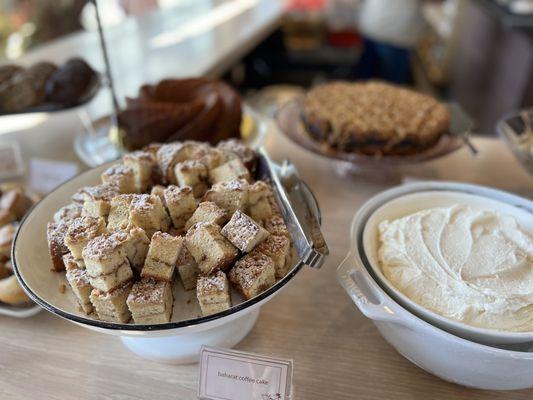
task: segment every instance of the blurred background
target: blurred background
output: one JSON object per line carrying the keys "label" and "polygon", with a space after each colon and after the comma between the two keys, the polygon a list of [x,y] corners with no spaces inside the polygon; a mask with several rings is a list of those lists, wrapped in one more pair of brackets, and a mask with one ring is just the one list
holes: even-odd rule
{"label": "blurred background", "polygon": [[[139,84],[173,75],[171,62],[175,64],[176,76],[208,73],[228,79],[243,93],[253,96],[258,90],[275,85],[267,94],[282,97],[327,80],[378,78],[414,87],[439,98],[458,102],[477,123],[479,134],[494,135],[496,122],[505,112],[533,105],[533,0],[454,0],[432,1],[410,0],[254,0],[215,1],[197,0],[105,0],[98,3],[110,46],[112,66],[117,70],[137,71],[125,74],[118,83],[118,91],[125,95],[135,92]],[[85,0],[3,0],[0,4],[0,48],[2,63],[34,61],[78,54],[91,59],[91,52],[97,61],[91,63],[101,70],[100,54],[95,37],[96,23],[93,2]],[[210,29],[234,17],[241,9],[258,9],[260,13],[272,12],[272,20],[252,46],[244,46],[238,57],[227,57],[219,68],[203,71],[188,65],[188,49],[172,47],[194,35],[209,37]],[[240,22],[240,29],[254,29],[254,18]],[[125,32],[133,32],[132,36],[119,38]]]}

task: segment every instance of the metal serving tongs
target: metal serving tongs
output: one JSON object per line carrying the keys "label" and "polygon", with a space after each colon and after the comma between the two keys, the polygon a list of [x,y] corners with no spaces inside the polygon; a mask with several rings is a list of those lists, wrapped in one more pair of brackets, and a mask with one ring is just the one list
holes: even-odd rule
{"label": "metal serving tongs", "polygon": [[268,180],[272,183],[282,214],[292,238],[298,255],[303,263],[314,268],[320,268],[329,252],[328,248],[320,228],[321,220],[321,215],[317,200],[307,185],[298,176],[294,165],[289,161],[284,161],[280,167],[272,162],[264,149],[259,149],[260,160],[257,173],[259,179]]}

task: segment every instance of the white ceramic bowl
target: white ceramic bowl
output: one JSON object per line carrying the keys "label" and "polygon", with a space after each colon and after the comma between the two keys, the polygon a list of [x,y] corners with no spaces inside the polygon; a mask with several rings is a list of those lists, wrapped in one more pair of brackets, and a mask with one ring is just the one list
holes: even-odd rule
{"label": "white ceramic bowl", "polygon": [[[236,292],[232,292],[233,307],[223,312],[202,318],[195,296],[195,291],[184,291],[181,285],[174,285],[175,306],[171,323],[154,325],[122,324],[101,321],[86,315],[80,310],[74,297],[70,290],[62,294],[59,286],[67,284],[63,273],[51,273],[46,234],[47,222],[52,221],[54,212],[71,201],[70,198],[80,187],[97,184],[101,174],[111,164],[106,164],[82,174],[64,184],[48,195],[31,210],[23,220],[14,240],[13,251],[14,270],[21,285],[32,299],[46,310],[86,328],[103,333],[120,336],[125,345],[140,356],[158,361],[172,363],[186,363],[195,361],[202,345],[226,347],[234,346],[247,335],[252,328],[259,314],[260,307],[275,296],[296,274],[304,264],[301,260],[295,260],[288,274],[272,287],[252,299],[246,301]],[[309,205],[312,215],[320,221],[320,213],[316,202]]]}
{"label": "white ceramic bowl", "polygon": [[351,250],[338,269],[337,278],[362,313],[373,321],[384,338],[405,357],[427,371],[448,381],[471,387],[499,390],[521,389],[533,387],[533,343],[524,343],[520,345],[513,345],[511,350],[489,346],[465,339],[441,329],[420,317],[388,294],[386,290],[378,283],[377,276],[365,260],[363,249],[363,237],[366,226],[373,213],[385,204],[403,196],[430,191],[454,192],[467,193],[503,201],[522,207],[525,203],[526,209],[531,209],[531,202],[504,192],[474,185],[446,182],[425,182],[401,186],[381,193],[368,201],[357,213],[351,227]]}
{"label": "white ceramic bowl", "polygon": [[[409,310],[429,322],[439,327],[464,338],[486,344],[507,344],[533,342],[533,332],[509,332],[475,327],[447,318],[429,310],[414,302],[394,287],[384,275],[379,265],[378,257],[379,241],[379,224],[384,220],[393,220],[428,208],[439,207],[447,207],[456,204],[471,205],[482,209],[497,210],[502,213],[514,216],[523,230],[533,236],[533,206],[530,201],[502,192],[495,191],[494,198],[459,191],[431,190],[425,190],[400,196],[381,205],[372,213],[366,222],[363,232],[363,256],[368,262],[368,266],[376,276],[377,280],[385,289],[389,295]],[[528,205],[532,210],[527,210]]]}

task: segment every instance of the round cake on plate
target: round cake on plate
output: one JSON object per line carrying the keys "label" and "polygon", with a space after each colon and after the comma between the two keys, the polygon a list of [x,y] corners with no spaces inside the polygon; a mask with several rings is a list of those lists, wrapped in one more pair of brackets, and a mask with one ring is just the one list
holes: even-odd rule
{"label": "round cake on plate", "polygon": [[450,113],[447,107],[431,97],[406,88],[377,81],[371,81],[351,83],[338,81],[318,86],[307,93],[304,99],[302,118],[311,136],[336,151],[360,153],[370,155],[406,155],[418,153],[434,145],[442,135],[448,132],[450,120]]}

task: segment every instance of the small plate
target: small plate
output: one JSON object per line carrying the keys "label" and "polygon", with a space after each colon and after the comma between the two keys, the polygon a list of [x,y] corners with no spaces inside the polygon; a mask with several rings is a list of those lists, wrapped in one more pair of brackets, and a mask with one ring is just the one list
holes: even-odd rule
{"label": "small plate", "polygon": [[[92,168],[121,157],[126,151],[120,148],[109,139],[110,118],[107,116],[92,122],[85,111],[80,111],[79,116],[81,121],[84,126],[84,130],[78,133],[74,141],[74,150],[83,163]],[[258,148],[266,133],[267,129],[267,122],[255,111],[250,107],[244,104],[243,109],[243,117],[241,125],[241,138],[247,145],[253,148]]]}
{"label": "small plate", "polygon": [[284,105],[277,114],[276,121],[281,131],[294,142],[306,149],[314,153],[333,160],[345,162],[356,165],[361,168],[371,170],[391,169],[395,167],[429,161],[449,154],[461,148],[468,139],[468,135],[473,123],[457,104],[448,104],[451,114],[450,133],[443,135],[435,145],[417,154],[402,156],[382,156],[378,157],[350,152],[335,151],[310,136],[302,120],[302,112],[303,96]]}

